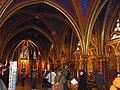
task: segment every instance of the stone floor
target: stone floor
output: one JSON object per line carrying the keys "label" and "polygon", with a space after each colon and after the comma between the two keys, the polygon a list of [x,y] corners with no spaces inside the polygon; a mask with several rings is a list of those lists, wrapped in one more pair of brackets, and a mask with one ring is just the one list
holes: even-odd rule
{"label": "stone floor", "polygon": [[[23,87],[21,86],[21,82],[17,83],[16,90],[31,90],[30,80],[28,79],[26,80],[25,81],[25,86]],[[41,85],[42,81],[39,79],[37,79],[37,84],[36,82],[37,86],[36,84],[37,90],[48,90],[46,89],[41,87],[42,83]]]}
{"label": "stone floor", "polygon": [[[29,79],[25,81],[25,87],[22,87],[20,82],[18,83],[17,84],[16,90],[31,90],[30,81]],[[41,87],[42,83],[43,82],[39,79],[37,79],[37,90],[48,90],[46,89]],[[71,90],[77,90],[77,86],[73,85],[68,86],[71,87]],[[92,90],[96,90],[98,89],[93,88]]]}

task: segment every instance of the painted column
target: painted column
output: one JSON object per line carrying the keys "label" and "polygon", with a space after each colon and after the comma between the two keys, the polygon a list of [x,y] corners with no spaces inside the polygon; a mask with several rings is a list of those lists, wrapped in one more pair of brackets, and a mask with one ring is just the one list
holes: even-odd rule
{"label": "painted column", "polygon": [[0,35],[0,58],[2,58],[2,53],[1,55],[2,49],[2,40]]}
{"label": "painted column", "polygon": [[107,76],[106,74],[107,78],[107,82],[108,82],[110,78],[110,74],[109,70],[110,72],[109,67],[109,57],[106,58],[107,66],[107,70],[106,68],[107,72],[106,70]]}
{"label": "painted column", "polygon": [[103,71],[103,67],[102,63],[103,61],[102,56],[98,56],[99,65],[99,69],[102,73]]}
{"label": "painted column", "polygon": [[108,82],[109,78],[109,58],[106,56],[100,56],[99,59],[100,64],[99,67],[100,71],[103,72],[104,78],[105,78],[104,81],[107,82]]}
{"label": "painted column", "polygon": [[116,56],[117,64],[117,72],[120,72],[120,67],[119,60],[119,56]]}
{"label": "painted column", "polygon": [[88,55],[84,55],[82,56],[83,60],[83,68],[87,74],[87,63]]}

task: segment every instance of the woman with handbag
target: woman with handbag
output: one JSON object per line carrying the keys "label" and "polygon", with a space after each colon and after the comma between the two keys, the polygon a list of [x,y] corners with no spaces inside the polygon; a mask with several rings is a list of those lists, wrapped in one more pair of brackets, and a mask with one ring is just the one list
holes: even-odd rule
{"label": "woman with handbag", "polygon": [[64,90],[65,77],[62,73],[62,71],[58,71],[58,72],[55,78],[55,83],[52,88],[54,90]]}

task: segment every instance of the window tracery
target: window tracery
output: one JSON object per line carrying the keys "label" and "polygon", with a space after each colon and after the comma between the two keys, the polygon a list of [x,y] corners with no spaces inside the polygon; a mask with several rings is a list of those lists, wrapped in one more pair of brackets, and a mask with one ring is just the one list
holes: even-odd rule
{"label": "window tracery", "polygon": [[112,35],[112,39],[111,37],[112,41],[114,39],[120,38],[120,20],[118,18],[116,22],[116,28],[115,26],[114,30],[111,35]]}

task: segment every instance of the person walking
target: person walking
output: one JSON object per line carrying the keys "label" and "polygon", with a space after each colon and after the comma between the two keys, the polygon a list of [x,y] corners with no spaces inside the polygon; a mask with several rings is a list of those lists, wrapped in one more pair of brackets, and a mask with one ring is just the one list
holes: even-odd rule
{"label": "person walking", "polygon": [[78,80],[78,90],[88,90],[88,87],[87,78],[84,70],[80,70]]}
{"label": "person walking", "polygon": [[49,72],[47,76],[46,77],[46,78],[49,84],[50,82],[51,86],[48,86],[48,90],[52,90],[52,86],[55,84],[54,79],[55,81],[56,72],[55,74],[54,69],[52,69],[51,72]]}
{"label": "person walking", "polygon": [[95,79],[97,87],[98,90],[102,90],[103,85],[104,81],[104,77],[102,72],[99,70],[96,72]]}
{"label": "person walking", "polygon": [[47,69],[44,69],[42,73],[42,88],[46,88],[47,86],[47,81],[45,77],[46,77],[48,73]]}
{"label": "person walking", "polygon": [[56,76],[55,79],[55,84],[58,83],[58,85],[57,90],[64,90],[65,77],[66,76],[64,76],[62,71],[58,71]]}
{"label": "person walking", "polygon": [[37,71],[35,66],[33,70],[32,68],[31,76],[32,74],[31,79],[31,86],[32,90],[36,90],[36,73]]}
{"label": "person walking", "polygon": [[24,67],[21,71],[21,79],[22,87],[26,86],[25,85],[25,81],[24,83],[25,79],[25,72],[26,72]]}

